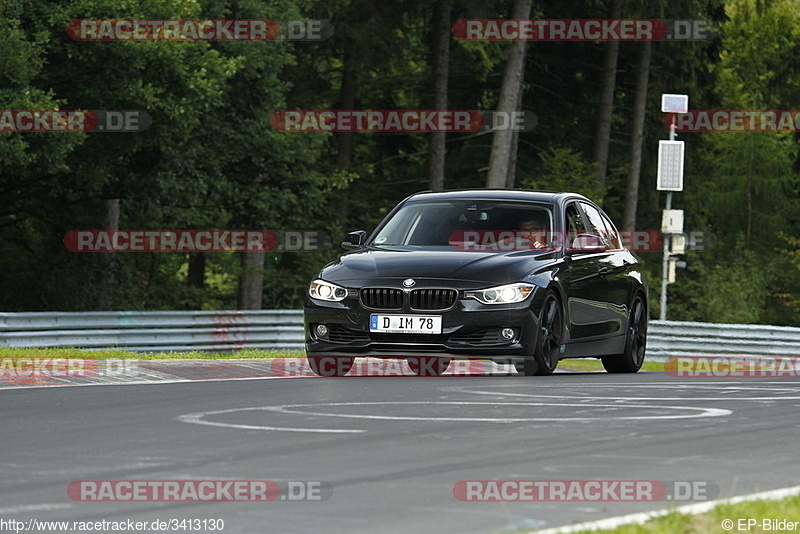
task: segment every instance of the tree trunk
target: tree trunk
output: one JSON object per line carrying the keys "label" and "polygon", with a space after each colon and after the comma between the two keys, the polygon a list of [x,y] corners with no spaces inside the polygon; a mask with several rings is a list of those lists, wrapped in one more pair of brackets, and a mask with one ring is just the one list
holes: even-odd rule
{"label": "tree trunk", "polygon": [[243,310],[250,309],[261,309],[262,305],[263,291],[263,276],[265,257],[265,251],[246,251],[242,253],[241,261],[242,263],[242,273],[239,280],[238,308]]}
{"label": "tree trunk", "polygon": [[[517,105],[523,77],[526,41],[519,41],[514,43],[513,47],[506,65],[497,108],[498,112],[510,113],[517,110]],[[508,174],[513,142],[513,130],[509,129],[494,130],[486,188],[504,188],[508,180]],[[513,19],[529,19],[532,0],[515,0]]]}
{"label": "tree trunk", "polygon": [[623,220],[623,228],[630,231],[635,229],[639,190],[643,142],[649,75],[652,47],[651,41],[645,41],[640,44],[641,48],[638,64],[634,103],[632,134],[630,153],[630,166],[625,193],[625,204]]}
{"label": "tree trunk", "polygon": [[[356,58],[350,43],[346,43],[343,60],[340,102],[339,109],[348,110],[355,109],[356,93],[355,77]],[[339,132],[334,135],[337,148],[337,165],[342,169],[352,165],[354,132]],[[348,217],[349,208],[348,201],[348,190],[334,192],[333,199],[336,221],[341,225],[345,225]]]}
{"label": "tree trunk", "polygon": [[[344,52],[341,89],[341,101],[339,109],[347,110],[351,110],[355,108],[356,89],[355,88],[354,71],[356,64],[356,59],[350,44],[347,44]],[[353,143],[353,132],[336,132],[337,154],[337,164],[344,166],[349,166],[352,161]]]}
{"label": "tree trunk", "polygon": [[201,289],[205,287],[205,277],[206,257],[203,252],[189,254],[189,258],[187,278],[187,286]]}
{"label": "tree trunk", "polygon": [[[601,76],[600,95],[598,110],[598,119],[595,130],[593,159],[596,164],[596,183],[599,189],[605,189],[607,173],[611,127],[617,66],[619,51],[619,41],[609,41],[605,45],[603,64]],[[621,0],[611,0],[611,19],[621,19]]]}
{"label": "tree trunk", "polygon": [[[104,311],[112,310],[114,305],[113,300],[113,295],[116,278],[116,270],[115,259],[113,256],[114,252],[99,252],[99,260],[101,272],[100,286],[97,294],[96,309]],[[102,229],[108,231],[119,231],[120,205],[120,198],[107,198],[102,200],[103,214],[103,222]]]}
{"label": "tree trunk", "polygon": [[[516,179],[516,169],[518,158],[519,135],[519,131],[515,129],[512,133],[511,151],[509,157],[509,164],[506,182],[506,188],[510,189],[514,188]],[[523,90],[522,85],[524,78],[524,71],[523,73],[523,77],[520,81],[520,89],[518,93],[517,110],[522,111]]]}
{"label": "tree trunk", "polygon": [[[434,98],[433,110],[446,110],[448,105],[448,79],[449,49],[451,30],[450,16],[451,10],[451,0],[438,0],[434,9],[433,22],[434,26],[432,44],[433,42],[433,77],[432,82]],[[446,144],[446,132],[435,132],[430,134],[429,161],[429,188],[434,191],[441,191],[444,187]]]}

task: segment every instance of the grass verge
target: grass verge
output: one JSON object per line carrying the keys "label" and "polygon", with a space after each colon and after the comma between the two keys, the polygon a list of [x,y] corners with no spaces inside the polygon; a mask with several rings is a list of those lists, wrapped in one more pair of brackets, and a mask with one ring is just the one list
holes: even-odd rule
{"label": "grass verge", "polygon": [[[290,351],[247,349],[233,352],[205,352],[201,351],[144,353],[118,349],[89,350],[74,348],[0,348],[0,358],[67,358],[100,359],[131,359],[144,360],[167,359],[254,359],[277,358],[300,358],[305,357],[304,351]],[[559,369],[590,372],[595,371],[601,372],[604,370],[600,361],[595,359],[569,359],[559,362]],[[645,362],[642,371],[664,371],[664,364],[660,362]]]}
{"label": "grass verge", "polygon": [[[575,531],[575,534],[658,534],[702,534],[746,531],[750,533],[779,532],[797,532],[800,528],[800,495],[776,500],[757,500],[732,504],[722,504],[705,513],[697,514],[689,514],[674,512],[650,520],[642,524],[625,525],[612,529]],[[731,522],[723,525],[727,521]]]}

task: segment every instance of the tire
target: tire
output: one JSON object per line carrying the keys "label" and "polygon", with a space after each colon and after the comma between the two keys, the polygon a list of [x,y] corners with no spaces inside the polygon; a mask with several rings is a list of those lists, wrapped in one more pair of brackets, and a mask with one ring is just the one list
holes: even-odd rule
{"label": "tire", "polygon": [[536,369],[532,371],[534,375],[551,375],[555,370],[558,364],[560,352],[564,337],[564,316],[560,301],[555,292],[550,291],[546,296],[543,304],[539,322],[539,328],[534,353]]}
{"label": "tire", "polygon": [[449,358],[431,357],[411,357],[406,360],[413,373],[414,373],[420,376],[441,376],[448,368],[451,360]]}
{"label": "tire", "polygon": [[350,371],[354,362],[354,357],[315,356],[309,356],[307,359],[313,372],[318,375],[328,377],[335,376],[339,377],[344,376]]}
{"label": "tire", "polygon": [[608,373],[635,373],[640,370],[645,358],[647,330],[647,311],[643,300],[638,294],[632,303],[629,319],[624,351],[621,355],[606,356],[601,359],[603,366]]}

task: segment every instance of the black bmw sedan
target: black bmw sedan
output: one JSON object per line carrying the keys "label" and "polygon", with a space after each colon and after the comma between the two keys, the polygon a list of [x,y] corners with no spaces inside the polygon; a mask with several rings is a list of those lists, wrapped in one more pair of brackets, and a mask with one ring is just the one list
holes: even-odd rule
{"label": "black bmw sedan", "polygon": [[644,361],[648,318],[647,290],[639,260],[623,246],[618,230],[604,212],[590,200],[578,194],[514,190],[473,190],[415,194],[400,202],[369,236],[365,231],[350,232],[342,245],[350,251],[322,269],[310,285],[305,303],[306,351],[311,369],[322,376],[342,376],[351,370],[355,356],[406,359],[413,372],[422,375],[442,375],[454,357],[512,363],[523,375],[550,375],[562,358],[600,358],[606,371],[614,373],[637,372]]}

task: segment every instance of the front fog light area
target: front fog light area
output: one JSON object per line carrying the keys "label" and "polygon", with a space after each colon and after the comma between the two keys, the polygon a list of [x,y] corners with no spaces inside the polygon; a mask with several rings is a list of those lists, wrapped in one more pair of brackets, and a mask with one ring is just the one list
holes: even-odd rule
{"label": "front fog light area", "polygon": [[507,341],[509,341],[513,339],[515,334],[515,332],[513,328],[503,328],[500,333],[502,338]]}
{"label": "front fog light area", "polygon": [[315,299],[327,301],[341,301],[346,297],[347,293],[346,289],[331,283],[319,279],[312,282],[309,288],[309,295]]}
{"label": "front fog light area", "polygon": [[317,337],[321,338],[325,338],[328,334],[329,330],[327,326],[323,324],[320,324],[316,326],[315,330]]}
{"label": "front fog light area", "polygon": [[481,290],[465,291],[465,298],[473,298],[485,304],[507,304],[521,302],[525,300],[534,290],[534,286],[530,284],[518,283],[494,287]]}

